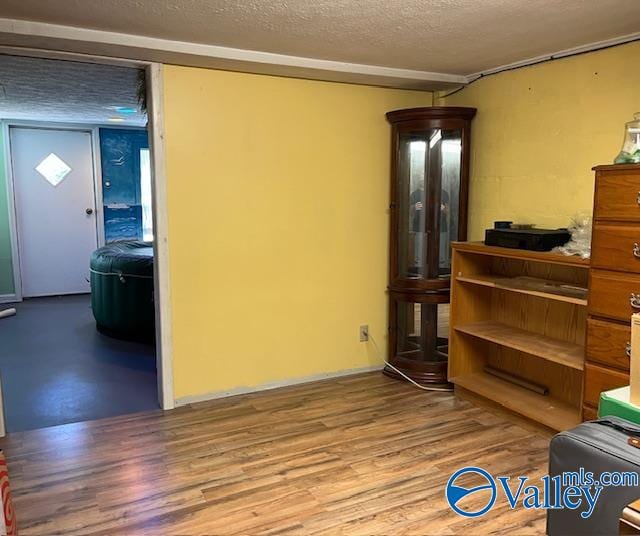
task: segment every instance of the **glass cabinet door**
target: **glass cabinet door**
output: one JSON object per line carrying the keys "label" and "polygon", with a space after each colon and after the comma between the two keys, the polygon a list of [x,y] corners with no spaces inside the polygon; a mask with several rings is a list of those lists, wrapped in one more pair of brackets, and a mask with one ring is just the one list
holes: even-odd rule
{"label": "glass cabinet door", "polygon": [[439,275],[449,275],[451,271],[451,242],[458,240],[460,195],[461,153],[461,130],[448,130],[444,132],[439,146],[441,160],[440,175],[440,210],[438,255]]}
{"label": "glass cabinet door", "polygon": [[396,197],[395,202],[398,210],[397,233],[397,277],[404,279],[431,279],[450,275],[450,242],[458,238],[461,156],[461,130],[428,129],[420,132],[399,133]]}
{"label": "glass cabinet door", "polygon": [[398,275],[402,278],[423,278],[428,277],[426,266],[426,245],[427,240],[426,225],[426,212],[429,202],[425,186],[426,180],[426,167],[427,145],[426,136],[422,134],[403,134],[400,138],[400,145],[398,173],[397,205],[399,213],[398,230]]}

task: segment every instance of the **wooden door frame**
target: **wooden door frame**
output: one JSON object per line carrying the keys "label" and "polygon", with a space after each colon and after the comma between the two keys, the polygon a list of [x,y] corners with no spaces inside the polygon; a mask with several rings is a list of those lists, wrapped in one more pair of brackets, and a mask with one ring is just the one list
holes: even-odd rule
{"label": "wooden door frame", "polygon": [[[171,308],[167,194],[167,180],[165,163],[163,93],[163,65],[159,63],[70,53],[50,50],[22,49],[15,47],[0,46],[0,53],[51,59],[64,59],[87,63],[93,63],[133,67],[145,70],[147,87],[147,107],[149,146],[151,154],[154,239],[154,284],[156,327],[156,363],[158,386],[158,399],[163,411],[175,408],[173,373]],[[10,149],[7,136],[5,140],[5,165],[7,169],[7,189],[11,235],[12,258],[14,273],[15,296],[0,296],[0,302],[22,301],[20,271],[16,264],[19,258],[16,230],[13,179],[11,170]],[[99,166],[99,144],[96,131],[93,136],[95,182],[101,180],[101,170]],[[9,126],[29,123],[33,126],[39,122],[17,121],[8,120],[3,125],[4,133],[8,136]],[[67,128],[81,126],[85,130],[97,129],[97,125],[57,124]],[[102,190],[94,186],[96,203],[102,202]],[[46,123],[51,127],[54,123]]]}

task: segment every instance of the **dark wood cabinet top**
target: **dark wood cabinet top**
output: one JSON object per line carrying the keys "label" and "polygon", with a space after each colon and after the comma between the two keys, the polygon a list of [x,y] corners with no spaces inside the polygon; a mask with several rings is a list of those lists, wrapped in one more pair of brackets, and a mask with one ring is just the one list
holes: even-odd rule
{"label": "dark wood cabinet top", "polygon": [[609,164],[607,165],[598,165],[593,167],[592,170],[597,171],[640,171],[640,164]]}
{"label": "dark wood cabinet top", "polygon": [[455,107],[447,106],[445,107],[437,106],[425,107],[397,110],[391,111],[386,114],[387,120],[391,123],[395,123],[405,121],[414,121],[424,119],[452,119],[471,120],[475,115],[477,111],[475,108],[463,107]]}

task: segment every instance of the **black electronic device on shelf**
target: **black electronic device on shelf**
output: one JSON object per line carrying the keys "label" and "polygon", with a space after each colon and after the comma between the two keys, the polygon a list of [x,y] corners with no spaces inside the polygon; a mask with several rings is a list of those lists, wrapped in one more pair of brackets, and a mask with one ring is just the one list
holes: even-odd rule
{"label": "black electronic device on shelf", "polygon": [[571,238],[570,232],[566,229],[515,228],[511,226],[511,222],[502,222],[496,222],[496,228],[485,230],[485,244],[491,246],[495,246],[535,251],[550,251],[554,248],[566,244]]}

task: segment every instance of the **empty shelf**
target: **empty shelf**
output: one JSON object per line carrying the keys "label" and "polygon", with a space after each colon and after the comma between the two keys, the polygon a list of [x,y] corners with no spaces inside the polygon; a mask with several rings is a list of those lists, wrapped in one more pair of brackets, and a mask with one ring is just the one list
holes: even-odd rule
{"label": "empty shelf", "polygon": [[506,408],[545,425],[552,429],[560,431],[574,427],[581,422],[580,410],[554,398],[538,394],[485,373],[479,372],[450,378],[450,382],[467,390],[494,401]]}
{"label": "empty shelf", "polygon": [[573,343],[562,341],[493,321],[484,321],[455,327],[456,332],[462,333],[550,361],[582,371],[584,367],[584,347]]}
{"label": "empty shelf", "polygon": [[562,282],[523,276],[517,277],[509,277],[497,275],[477,275],[457,276],[456,280],[463,282],[525,294],[560,301],[586,306],[587,304],[587,289]]}

